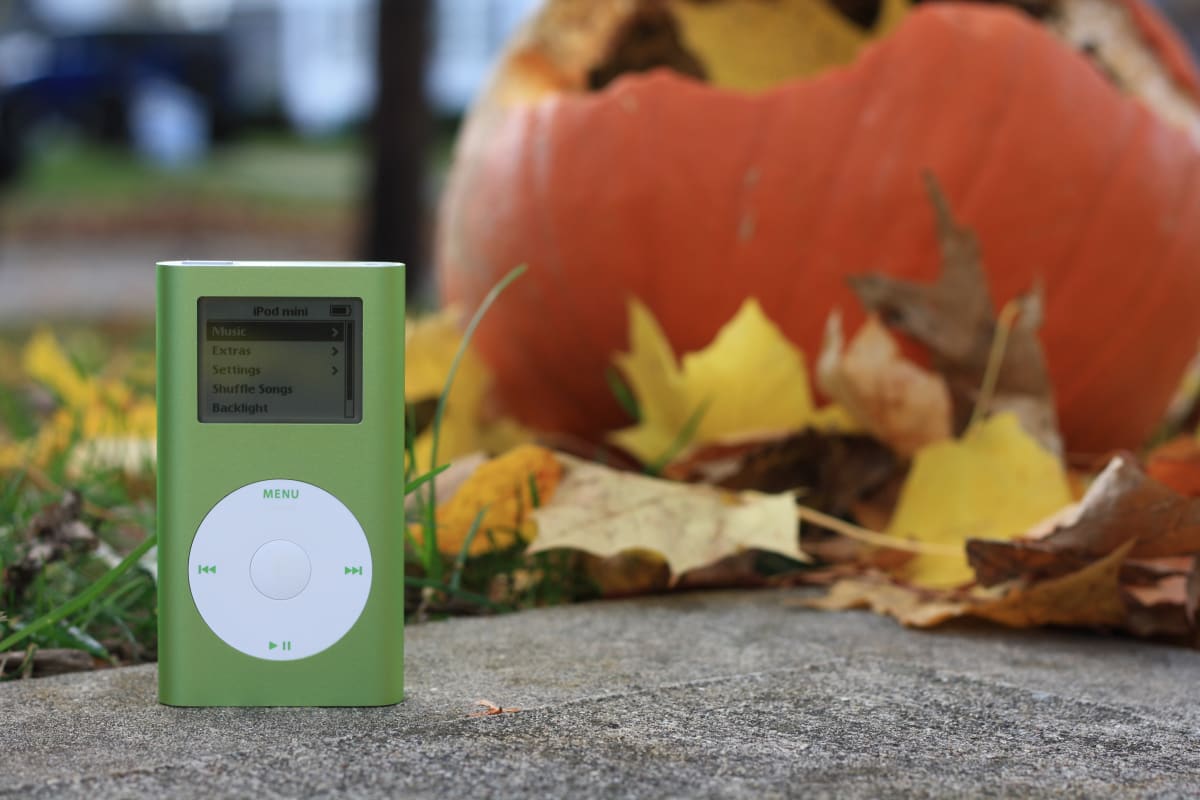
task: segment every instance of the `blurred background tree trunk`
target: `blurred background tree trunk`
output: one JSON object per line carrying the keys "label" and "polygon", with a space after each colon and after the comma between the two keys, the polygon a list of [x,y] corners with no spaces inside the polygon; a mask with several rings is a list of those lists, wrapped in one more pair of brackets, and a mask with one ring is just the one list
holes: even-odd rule
{"label": "blurred background tree trunk", "polygon": [[365,233],[362,256],[368,260],[404,261],[408,266],[407,282],[410,301],[431,288],[429,224],[426,196],[427,162],[432,128],[431,115],[425,92],[425,72],[428,52],[432,0],[378,0],[377,67],[378,95],[368,137],[370,154]]}

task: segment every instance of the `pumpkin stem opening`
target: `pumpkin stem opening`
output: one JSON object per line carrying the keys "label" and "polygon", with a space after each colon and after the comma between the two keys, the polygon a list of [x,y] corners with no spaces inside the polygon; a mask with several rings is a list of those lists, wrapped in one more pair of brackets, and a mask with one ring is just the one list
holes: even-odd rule
{"label": "pumpkin stem opening", "polygon": [[665,67],[703,81],[708,79],[702,63],[683,44],[677,20],[665,6],[656,3],[641,7],[619,25],[608,45],[608,50],[599,62],[588,71],[587,80],[588,89],[594,91],[603,88],[622,74],[645,72],[656,68]]}
{"label": "pumpkin stem opening", "polygon": [[870,30],[874,28],[879,19],[883,5],[882,0],[829,0],[830,4],[846,18],[864,30]]}
{"label": "pumpkin stem opening", "polygon": [[[950,0],[543,0],[544,7],[524,33],[509,58],[510,74],[505,75],[495,96],[503,102],[525,102],[551,91],[601,91],[623,74],[665,69],[722,88],[750,92],[766,91],[790,80],[811,77],[853,62],[866,46],[893,33],[914,7]],[[1008,7],[1039,22],[1043,28],[1090,61],[1110,84],[1145,103],[1160,117],[1183,130],[1200,144],[1200,79],[1183,49],[1166,39],[1167,30],[1150,18],[1142,0],[957,0],[961,3]]]}

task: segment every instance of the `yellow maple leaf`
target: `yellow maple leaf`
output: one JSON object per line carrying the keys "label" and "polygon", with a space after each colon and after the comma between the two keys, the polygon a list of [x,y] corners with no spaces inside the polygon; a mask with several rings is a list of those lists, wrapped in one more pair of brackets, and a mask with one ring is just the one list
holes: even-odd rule
{"label": "yellow maple leaf", "polygon": [[[545,503],[553,497],[564,468],[552,451],[532,444],[523,444],[482,464],[464,481],[451,498],[439,506],[436,513],[438,550],[451,557],[459,555],[479,512],[483,513],[477,532],[468,550],[471,556],[510,546],[520,539],[531,540],[534,530],[530,515],[537,503]],[[410,529],[417,542],[424,541],[420,525],[412,525]]]}
{"label": "yellow maple leaf", "polygon": [[704,65],[708,80],[720,86],[752,91],[769,88],[786,79],[814,75],[836,66],[850,63],[871,39],[888,34],[898,24],[911,5],[910,0],[884,0],[874,19],[866,27],[860,27],[824,0],[723,0],[719,2],[696,2],[692,0],[671,0],[669,7],[679,21],[683,41]]}
{"label": "yellow maple leaf", "polygon": [[688,445],[748,434],[797,430],[811,426],[848,429],[848,419],[839,407],[815,408],[804,356],[765,315],[756,299],[747,299],[732,320],[722,327],[708,348],[684,355],[681,366],[663,331],[650,311],[636,299],[630,303],[630,353],[617,354],[616,361],[637,398],[641,419],[637,425],[612,433],[611,439],[647,463],[655,463],[671,453],[690,424],[696,425]]}
{"label": "yellow maple leaf", "polygon": [[[512,420],[490,417],[485,401],[489,382],[489,374],[481,359],[469,348],[461,360],[447,400],[440,430],[437,456],[439,463],[447,463],[454,458],[476,451],[499,452],[529,438],[528,433]],[[405,396],[410,403],[437,398],[441,395],[455,355],[462,341],[462,335],[458,326],[459,314],[453,307],[437,313],[410,319],[406,325]],[[418,473],[430,470],[433,432],[430,428],[418,435],[414,443]]]}
{"label": "yellow maple leaf", "polygon": [[710,564],[748,549],[770,550],[803,561],[809,559],[799,548],[794,496],[789,493],[771,495],[754,492],[732,492],[698,484],[685,484],[617,470],[602,465],[560,454],[558,458],[568,468],[552,500],[534,511],[538,535],[529,548],[530,553],[557,548],[573,548],[601,556],[614,556],[622,552],[647,551],[662,555],[674,576]]}
{"label": "yellow maple leaf", "polygon": [[[1015,415],[1005,412],[969,429],[959,440],[935,443],[917,452],[887,532],[893,535],[937,544],[964,545],[968,538],[1014,539],[1043,519],[1071,503],[1073,499],[1065,470],[1059,461],[1024,431]],[[905,565],[903,577],[919,586],[941,588],[967,583],[973,576],[964,552],[951,556],[919,554]]]}

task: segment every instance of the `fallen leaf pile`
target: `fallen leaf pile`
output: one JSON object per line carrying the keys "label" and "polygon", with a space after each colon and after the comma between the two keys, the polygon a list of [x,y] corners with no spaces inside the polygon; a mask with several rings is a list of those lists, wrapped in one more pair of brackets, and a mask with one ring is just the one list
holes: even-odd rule
{"label": "fallen leaf pile", "polygon": [[[438,510],[440,547],[449,554],[459,548],[475,518],[502,534],[474,540],[471,555],[527,540],[529,556],[550,551],[574,552],[603,593],[616,594],[698,585],[827,585],[827,594],[804,603],[819,609],[868,608],[915,627],[931,627],[954,619],[975,618],[1010,627],[1075,626],[1195,643],[1200,595],[1200,498],[1200,438],[1185,434],[1145,454],[1124,453],[1090,471],[1067,468],[1055,414],[1054,395],[1038,336],[1043,307],[1037,286],[997,310],[989,293],[975,233],[958,223],[933,178],[928,186],[942,253],[941,275],[924,285],[880,275],[857,276],[851,286],[868,313],[865,322],[847,337],[839,310],[830,315],[813,385],[806,359],[751,298],[701,351],[676,354],[649,309],[634,299],[629,306],[629,351],[614,354],[614,363],[635,406],[635,420],[585,457],[585,448],[525,446],[479,463]],[[910,361],[898,336],[928,352],[931,369]],[[772,574],[762,572],[758,555],[776,557]]]}
{"label": "fallen leaf pile", "polygon": [[[946,378],[953,399],[955,431],[962,432],[977,413],[1015,412],[1027,431],[1053,453],[1062,453],[1062,441],[1058,431],[1052,388],[1037,331],[1041,321],[1041,296],[1037,290],[1012,301],[1019,316],[1011,329],[1003,332],[997,326],[996,314],[987,285],[977,237],[954,220],[945,197],[932,178],[926,178],[934,207],[942,257],[942,269],[938,280],[926,286],[874,273],[852,279],[851,286],[867,308],[883,316],[891,326],[926,345],[939,372]],[[1005,339],[991,395],[980,398],[996,341],[1001,332]]]}
{"label": "fallen leaf pile", "polygon": [[801,429],[808,426],[845,428],[847,416],[837,407],[818,408],[814,402],[803,355],[766,316],[757,302],[748,300],[705,350],[685,355],[680,363],[651,312],[635,300],[630,307],[630,339],[632,352],[618,355],[616,362],[636,392],[641,419],[635,426],[613,433],[612,440],[649,465],[671,460],[680,444],[680,436],[691,428],[690,443],[720,441],[723,437]]}

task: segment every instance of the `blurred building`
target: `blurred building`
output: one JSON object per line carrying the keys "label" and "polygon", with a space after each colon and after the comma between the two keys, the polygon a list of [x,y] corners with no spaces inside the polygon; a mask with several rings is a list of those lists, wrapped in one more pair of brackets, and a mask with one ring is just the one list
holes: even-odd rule
{"label": "blurred building", "polygon": [[[201,158],[213,142],[230,136],[246,123],[281,122],[304,136],[323,136],[358,125],[370,116],[375,101],[378,3],[412,0],[0,0],[0,178],[18,164],[30,132],[45,124],[68,124],[93,137],[126,141],[145,156],[166,165],[189,163]],[[479,91],[507,38],[541,0],[431,0],[432,12],[425,80],[426,95],[435,115],[453,118],[464,112]],[[1152,0],[1179,26],[1193,47],[1200,47],[1200,0]]]}
{"label": "blurred building", "polygon": [[[23,142],[42,124],[70,125],[90,136],[128,141],[142,154],[164,164],[188,163],[202,157],[210,144],[232,134],[245,122],[280,121],[304,136],[324,136],[359,124],[369,117],[374,103],[377,0],[7,0],[0,0],[0,151],[0,161],[19,161]],[[426,88],[434,113],[454,118],[464,110],[479,89],[505,40],[538,0],[434,0]]]}
{"label": "blurred building", "polygon": [[463,112],[480,89],[505,42],[520,23],[540,4],[540,0],[435,0],[431,54],[427,77],[427,83],[430,99],[436,111],[445,115],[454,115]]}

